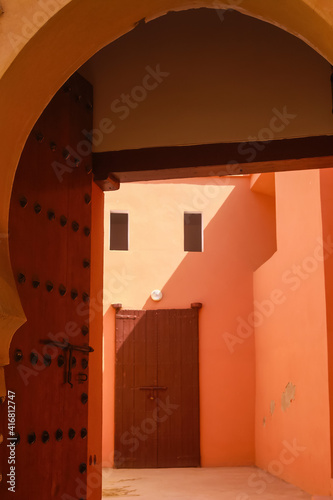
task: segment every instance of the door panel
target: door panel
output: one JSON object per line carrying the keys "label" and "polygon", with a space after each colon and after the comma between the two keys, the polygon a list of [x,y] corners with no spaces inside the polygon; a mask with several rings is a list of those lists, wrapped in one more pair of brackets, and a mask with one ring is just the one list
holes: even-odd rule
{"label": "door panel", "polygon": [[146,321],[145,311],[125,311],[117,314],[116,327],[116,395],[115,406],[117,414],[117,430],[115,440],[115,448],[118,452],[115,456],[115,464],[125,468],[146,467],[153,467],[157,459],[157,429],[150,434],[150,440],[146,439],[136,422],[144,422],[151,412],[154,404],[140,388],[144,385],[148,377],[155,385],[157,381],[156,359],[157,355],[157,342],[148,342],[148,327],[153,329],[155,321],[153,315]]}
{"label": "door panel", "polygon": [[116,316],[116,375],[115,428],[115,466],[119,468],[172,467],[200,466],[199,431],[199,374],[198,351],[198,309],[183,310],[129,311],[119,311]]}
{"label": "door panel", "polygon": [[140,434],[143,437],[138,436],[139,443],[136,443],[137,450],[133,454],[139,467],[154,467],[157,459],[157,427],[151,425],[150,418],[155,402],[150,399],[146,389],[139,389],[146,386],[146,381],[150,380],[153,385],[157,385],[157,371],[156,367],[157,347],[157,341],[150,338],[149,332],[156,332],[156,315],[145,315],[141,310],[141,319],[135,328],[133,337],[135,349],[134,352],[134,374],[135,378],[134,385],[134,416],[135,420],[134,425],[137,426],[139,421],[142,428],[142,422],[146,422],[145,428],[148,433],[140,429]]}
{"label": "door panel", "polygon": [[[84,497],[86,489],[87,451],[89,354],[85,350],[89,344],[89,316],[90,270],[83,263],[90,260],[91,192],[92,184],[90,151],[80,157],[77,150],[84,138],[82,130],[92,130],[92,87],[81,77],[75,74],[56,95],[36,124],[28,139],[19,164],[13,188],[10,211],[9,232],[11,258],[18,289],[27,320],[14,336],[10,350],[10,364],[5,369],[7,389],[15,392],[16,412],[15,429],[20,439],[16,449],[16,499],[55,499],[70,500]],[[68,349],[63,349],[66,342],[79,347],[81,351],[73,351],[72,364],[72,387],[67,383],[70,354]],[[7,401],[0,406],[0,423],[7,440]],[[1,449],[1,471],[4,479],[8,471],[8,454]],[[0,484],[0,498],[11,498],[5,479]]]}

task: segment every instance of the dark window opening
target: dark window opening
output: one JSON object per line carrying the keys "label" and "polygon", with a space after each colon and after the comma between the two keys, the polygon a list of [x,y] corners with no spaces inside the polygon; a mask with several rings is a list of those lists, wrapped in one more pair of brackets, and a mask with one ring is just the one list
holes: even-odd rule
{"label": "dark window opening", "polygon": [[203,244],[202,221],[202,213],[190,213],[184,212],[184,251],[193,252],[203,252]]}
{"label": "dark window opening", "polygon": [[123,250],[128,251],[128,213],[112,213],[111,211],[110,218],[110,250]]}

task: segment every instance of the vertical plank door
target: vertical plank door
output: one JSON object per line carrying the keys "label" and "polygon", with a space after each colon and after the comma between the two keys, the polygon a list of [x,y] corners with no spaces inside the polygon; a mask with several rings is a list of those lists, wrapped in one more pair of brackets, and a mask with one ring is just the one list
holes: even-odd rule
{"label": "vertical plank door", "polygon": [[[5,369],[7,389],[15,393],[16,412],[15,425],[16,448],[15,457],[15,494],[8,491],[7,476],[9,472],[8,453],[5,444],[1,445],[1,465],[0,498],[34,499],[45,500],[55,499],[68,500],[86,497],[89,462],[87,458],[89,359],[89,321],[92,174],[91,169],[91,152],[84,131],[92,130],[92,86],[79,75],[75,74],[55,96],[35,125],[27,141],[16,173],[11,200],[9,224],[9,238],[12,266],[27,321],[14,335],[10,349],[10,363]],[[7,400],[0,403],[0,423],[5,442],[12,436],[8,431],[8,413]],[[69,344],[77,346],[70,357]]]}
{"label": "vertical plank door", "polygon": [[116,381],[115,414],[115,466],[119,468],[177,467],[194,467],[200,465],[199,423],[199,372],[198,349],[198,309],[184,309],[186,310],[119,311],[116,316]]}

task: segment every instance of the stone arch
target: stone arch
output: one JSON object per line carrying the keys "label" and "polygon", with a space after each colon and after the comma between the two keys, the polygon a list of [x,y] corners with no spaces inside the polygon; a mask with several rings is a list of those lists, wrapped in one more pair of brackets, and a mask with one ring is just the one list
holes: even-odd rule
{"label": "stone arch", "polygon": [[16,168],[27,137],[34,123],[58,89],[77,69],[100,49],[132,29],[142,19],[151,20],[168,12],[203,7],[217,9],[233,9],[273,24],[300,38],[333,63],[333,8],[330,0],[233,0],[129,0],[55,0],[41,0],[37,2],[30,1],[26,2],[17,2],[8,13],[1,14],[0,21],[3,28],[1,38],[2,54],[0,58],[0,108],[1,112],[0,131],[1,142],[0,155],[0,170],[1,174],[0,193],[0,397],[4,392],[1,374],[1,367],[8,363],[8,351],[11,339],[16,330],[25,320],[12,275],[8,245],[8,220],[10,196]]}

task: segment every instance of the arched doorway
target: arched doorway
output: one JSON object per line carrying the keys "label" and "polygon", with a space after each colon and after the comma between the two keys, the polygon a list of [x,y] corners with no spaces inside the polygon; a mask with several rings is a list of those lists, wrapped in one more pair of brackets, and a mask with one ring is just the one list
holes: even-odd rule
{"label": "arched doorway", "polygon": [[[8,187],[8,196],[3,195],[3,204],[2,225],[4,233],[6,232],[7,216],[6,212],[13,175],[24,142],[34,122],[52,96],[70,74],[97,50],[133,27],[136,21],[145,16],[151,18],[173,8],[182,9],[192,7],[179,2],[172,4],[168,2],[157,9],[150,4],[142,5],[124,17],[120,16],[119,26],[111,34],[108,23],[104,22],[104,28],[99,30],[96,34],[87,35],[93,14],[89,7],[88,3],[78,5],[72,2],[36,34],[34,38],[23,50],[4,77],[2,95],[6,101],[2,107],[4,114],[3,137],[7,144],[2,153],[2,164],[6,166],[6,174],[4,174],[4,189]],[[258,6],[260,2],[245,2],[234,7],[241,9],[248,7],[247,14],[263,17],[270,22],[282,23],[283,12],[275,12],[277,19],[273,20],[273,15],[268,12],[273,3]],[[3,302],[7,304],[8,316],[18,317],[17,323],[9,325],[11,329],[7,338],[7,349],[10,336],[23,318],[17,299],[12,295],[10,299]],[[4,268],[3,275],[7,282],[11,282],[11,271],[8,262],[8,253],[5,247],[3,256]],[[94,7],[95,22],[100,26],[103,17],[107,18],[102,2],[99,12],[96,3]],[[305,20],[310,14],[310,10],[303,2],[299,2],[295,9],[303,12]],[[53,41],[53,54],[54,60],[49,64],[52,49],[43,44],[43,40],[49,40],[50,36]],[[21,87],[17,87],[17,81],[21,79],[25,81],[26,91],[31,99],[26,99]],[[17,118],[12,115],[13,102],[22,110],[22,114]],[[109,7],[108,15],[118,16],[117,6]],[[317,45],[313,36],[302,35],[311,45]],[[87,53],[82,53],[82,45],[87,46],[87,36],[91,37]],[[326,26],[321,18],[316,15],[317,26]],[[322,52],[328,54],[328,49],[322,39]],[[299,31],[294,27],[286,25],[282,25],[289,28],[293,33]],[[4,125],[10,121],[11,125],[10,130]],[[62,24],[62,32],[58,32],[59,23]],[[203,2],[207,7],[217,7],[210,4]],[[24,120],[24,128],[17,125]],[[8,321],[5,328],[8,333]],[[11,86],[11,93],[6,93]]]}
{"label": "arched doorway", "polygon": [[[88,0],[82,2],[70,1],[53,16],[46,7],[48,13],[43,19],[49,21],[40,28],[40,8],[26,12],[32,20],[24,16],[16,25],[12,18],[9,23],[3,62],[3,76],[0,83],[2,119],[0,132],[5,147],[1,149],[2,181],[3,192],[0,225],[2,236],[1,257],[1,276],[7,285],[1,297],[6,314],[1,326],[3,342],[2,365],[8,364],[8,349],[11,337],[17,328],[25,319],[15,290],[10,267],[7,239],[8,213],[10,194],[16,167],[26,139],[34,123],[51,98],[72,73],[102,47],[132,29],[142,19],[150,20],[172,10],[183,10],[200,7],[221,8],[232,8],[275,24],[299,37],[315,48],[328,59],[333,61],[332,26],[333,22],[329,5],[314,9],[305,0],[298,0],[286,9],[281,5],[277,6],[275,1],[244,0],[240,2],[220,2],[204,1],[192,4],[186,1],[166,1],[158,3],[150,1],[126,5],[121,1],[109,3],[103,1],[95,2],[93,7]],[[26,39],[17,56],[18,46],[14,50],[10,40],[10,35],[22,36],[22,28],[34,22],[31,40]],[[13,112],[13,108],[19,109],[19,113]]]}

